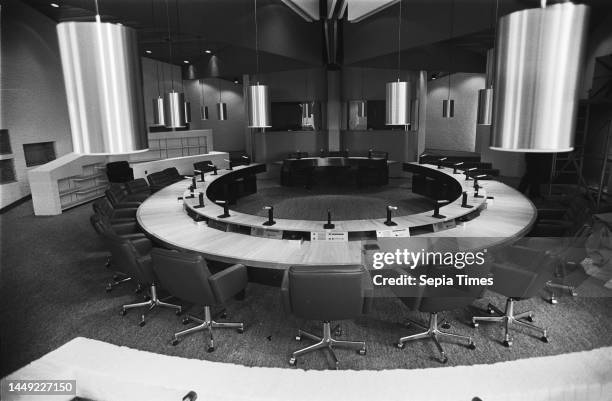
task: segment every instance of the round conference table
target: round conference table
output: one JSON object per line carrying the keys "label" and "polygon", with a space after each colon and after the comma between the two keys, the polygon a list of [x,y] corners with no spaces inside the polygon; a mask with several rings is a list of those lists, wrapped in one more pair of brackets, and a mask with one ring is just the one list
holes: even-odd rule
{"label": "round conference table", "polygon": [[[445,183],[453,188],[458,197],[439,209],[444,218],[432,217],[432,211],[393,217],[396,226],[390,227],[384,224],[384,219],[370,219],[334,221],[334,230],[324,230],[323,225],[328,221],[277,219],[274,226],[263,226],[266,218],[230,210],[230,217],[222,218],[223,208],[208,197],[219,190],[215,187],[234,178],[265,171],[265,165],[253,164],[222,171],[217,175],[207,174],[204,182],[197,182],[194,198],[187,198],[192,180],[186,179],[164,188],[151,196],[141,204],[137,212],[137,219],[143,230],[158,243],[171,248],[200,253],[207,259],[229,263],[241,263],[254,268],[283,270],[292,265],[349,265],[362,263],[364,249],[383,238],[392,237],[394,246],[401,248],[411,240],[407,236],[448,241],[449,245],[464,250],[485,249],[516,241],[527,233],[536,220],[536,210],[533,204],[518,191],[500,182],[492,180],[479,181],[481,197],[474,197],[473,180],[465,180],[464,174],[448,168],[440,169],[432,165],[405,162],[404,169]],[[461,194],[467,191],[469,208],[462,207]],[[204,192],[204,208],[197,208],[199,192]]]}

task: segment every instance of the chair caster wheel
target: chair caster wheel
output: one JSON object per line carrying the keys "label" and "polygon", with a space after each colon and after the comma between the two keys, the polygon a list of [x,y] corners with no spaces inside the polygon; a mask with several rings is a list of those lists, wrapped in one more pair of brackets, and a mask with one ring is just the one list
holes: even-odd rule
{"label": "chair caster wheel", "polygon": [[228,316],[226,312],[222,312],[219,316],[220,319],[227,319]]}
{"label": "chair caster wheel", "polygon": [[396,343],[396,347],[400,349],[404,349],[405,347],[405,343],[399,342],[400,343]]}
{"label": "chair caster wheel", "polygon": [[471,324],[471,327],[474,328],[478,328],[479,326],[479,324],[478,323],[473,321]]}
{"label": "chair caster wheel", "polygon": [[146,324],[145,317],[144,315],[141,315],[141,319],[139,323],[139,326],[142,327]]}
{"label": "chair caster wheel", "polygon": [[296,341],[301,341],[302,339],[303,338],[299,335],[296,335],[295,338]]}
{"label": "chair caster wheel", "polygon": [[556,298],[552,297],[550,298],[549,299],[549,303],[553,305],[556,305],[558,302]]}
{"label": "chair caster wheel", "polygon": [[364,356],[365,356],[367,352],[365,348],[361,348],[363,349],[359,349],[357,352],[359,355]]}
{"label": "chair caster wheel", "polygon": [[470,342],[468,345],[468,347],[471,351],[472,350],[476,349],[476,346],[474,342]]}
{"label": "chair caster wheel", "polygon": [[512,346],[512,341],[506,340],[505,341],[504,339],[503,344],[505,347],[509,347]]}
{"label": "chair caster wheel", "polygon": [[488,305],[487,309],[488,313],[492,315],[495,314],[495,310],[493,309],[492,305]]}
{"label": "chair caster wheel", "polygon": [[179,339],[177,338],[175,338],[171,340],[171,345],[174,346],[178,345],[179,341]]}
{"label": "chair caster wheel", "polygon": [[214,346],[208,346],[207,351],[209,353],[215,352],[213,351],[215,350]]}
{"label": "chair caster wheel", "polygon": [[529,322],[534,322],[534,320],[535,320],[533,316],[529,315],[530,316],[527,316],[526,320]]}
{"label": "chair caster wheel", "polygon": [[570,290],[570,293],[572,297],[574,297],[578,296],[578,294],[575,290],[571,289],[573,290]]}
{"label": "chair caster wheel", "polygon": [[241,327],[237,329],[237,333],[242,334],[244,333],[244,327]]}
{"label": "chair caster wheel", "polygon": [[342,336],[343,332],[341,328],[338,328],[334,333],[335,336],[338,337]]}
{"label": "chair caster wheel", "polygon": [[184,317],[182,320],[182,324],[185,325],[189,324],[191,321],[192,320],[188,317]]}
{"label": "chair caster wheel", "polygon": [[441,325],[440,327],[445,330],[447,330],[451,329],[451,325],[448,321],[444,321]]}
{"label": "chair caster wheel", "polygon": [[121,309],[119,313],[121,316],[125,316],[127,312],[127,310],[125,309]]}
{"label": "chair caster wheel", "polygon": [[549,342],[549,340],[547,336],[542,336],[540,339],[542,342],[547,343]]}
{"label": "chair caster wheel", "polygon": [[295,366],[297,365],[297,361],[295,357],[293,357],[289,359],[289,365],[291,366]]}
{"label": "chair caster wheel", "polygon": [[446,364],[448,361],[448,357],[444,356],[440,359],[440,363],[442,364]]}

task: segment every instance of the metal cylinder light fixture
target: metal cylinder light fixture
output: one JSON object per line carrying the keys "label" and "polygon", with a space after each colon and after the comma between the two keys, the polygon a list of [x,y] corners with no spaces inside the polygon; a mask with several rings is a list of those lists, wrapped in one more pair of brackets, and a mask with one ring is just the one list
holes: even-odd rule
{"label": "metal cylinder light fixture", "polygon": [[218,120],[223,121],[227,120],[227,107],[226,103],[220,102],[218,103],[217,104],[217,108]]}
{"label": "metal cylinder light fixture", "polygon": [[386,83],[386,114],[385,125],[408,125],[410,122],[410,86],[409,82],[399,81],[393,82]]}
{"label": "metal cylinder light fixture", "polygon": [[486,74],[485,83],[485,88],[478,91],[478,100],[477,123],[479,125],[491,125],[492,121],[493,103],[493,87],[494,75],[495,53],[495,49],[488,49],[487,54]]}
{"label": "metal cylinder light fixture", "polygon": [[158,96],[157,98],[153,99],[153,126],[159,127],[165,125],[165,117],[164,100],[162,96]]}
{"label": "metal cylinder light fixture", "polygon": [[308,118],[310,118],[313,113],[313,106],[312,102],[303,102],[300,104],[301,110],[301,115],[303,119]]}
{"label": "metal cylinder light fixture", "polygon": [[190,123],[191,121],[191,105],[189,101],[185,101],[184,104],[185,123]]}
{"label": "metal cylinder light fixture", "polygon": [[271,128],[269,110],[270,112],[270,105],[268,93],[268,86],[257,83],[257,84],[249,86],[247,91],[248,99],[248,128]]}
{"label": "metal cylinder light fixture", "polygon": [[57,31],[72,135],[73,151],[80,154],[115,154],[132,153],[149,149],[144,109],[140,58],[138,54],[137,35],[135,30],[119,24],[103,23],[99,20],[95,22],[62,22],[57,25]]}
{"label": "metal cylinder light fixture", "polygon": [[367,104],[365,100],[361,100],[357,101],[357,117],[362,118],[368,117],[367,116]]}
{"label": "metal cylinder light fixture", "polygon": [[493,127],[490,148],[494,150],[524,152],[567,152],[573,150],[574,130],[577,112],[581,65],[584,54],[589,7],[566,2],[539,9],[529,9],[512,13],[501,18],[498,26],[493,109]]}
{"label": "metal cylinder light fixture", "polygon": [[165,106],[166,124],[166,128],[186,128],[185,115],[185,107],[184,94],[181,92],[177,92],[173,90],[165,94],[164,99]]}
{"label": "metal cylinder light fixture", "polygon": [[208,106],[202,105],[200,107],[200,119],[203,121],[205,121],[209,119],[209,115]]}

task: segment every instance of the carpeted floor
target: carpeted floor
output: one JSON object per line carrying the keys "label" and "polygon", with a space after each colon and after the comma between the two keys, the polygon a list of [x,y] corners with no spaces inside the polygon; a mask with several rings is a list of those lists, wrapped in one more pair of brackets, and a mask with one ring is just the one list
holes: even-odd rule
{"label": "carpeted floor", "polygon": [[[138,300],[131,285],[118,286],[112,293],[105,293],[104,287],[111,274],[103,267],[106,255],[101,242],[89,224],[90,204],[81,206],[54,217],[37,217],[33,215],[31,202],[27,202],[1,215],[0,327],[1,377],[76,337],[81,336],[158,353],[242,364],[249,366],[286,367],[290,352],[305,345],[294,340],[296,327],[319,331],[317,322],[300,322],[282,312],[278,288],[254,284],[249,286],[246,300],[228,305],[229,320],[245,321],[247,327],[244,334],[223,330],[217,332],[217,351],[207,354],[202,335],[191,335],[174,348],[168,343],[173,332],[184,328],[172,311],[162,310],[152,312],[145,327],[138,327],[139,313],[129,313],[124,318],[118,314],[120,305]],[[612,298],[561,297],[557,306],[550,305],[540,298],[520,302],[519,310],[533,309],[536,313],[536,324],[550,327],[550,344],[544,344],[534,335],[518,328],[514,333],[514,346],[508,349],[500,345],[501,330],[500,326],[483,324],[476,330],[466,325],[474,310],[460,310],[446,314],[454,332],[473,335],[477,346],[475,351],[461,345],[446,344],[450,365],[464,365],[488,363],[577,351],[612,345]],[[338,353],[343,369],[423,368],[440,366],[434,345],[428,341],[418,341],[399,351],[393,346],[398,337],[417,332],[419,328],[402,326],[405,318],[424,319],[423,315],[410,312],[396,299],[378,299],[374,300],[374,309],[368,316],[343,324],[343,338],[366,340],[369,352],[365,357],[342,349]],[[327,354],[321,352],[305,356],[299,366],[315,369],[328,368]],[[488,293],[486,298],[475,302],[476,307],[484,307],[489,300],[501,306],[503,299]]]}
{"label": "carpeted floor", "polygon": [[340,187],[332,182],[324,183],[319,182],[310,189],[299,186],[288,187],[279,185],[276,180],[258,180],[258,192],[243,198],[232,208],[240,212],[267,217],[267,212],[262,208],[268,205],[274,207],[274,214],[276,218],[307,220],[326,220],[327,210],[331,211],[334,220],[382,219],[386,218],[386,208],[389,204],[399,208],[393,212],[393,216],[409,215],[433,209],[432,200],[412,193],[410,180],[406,178],[390,178],[388,186],[370,186],[359,188],[353,185],[344,185]]}

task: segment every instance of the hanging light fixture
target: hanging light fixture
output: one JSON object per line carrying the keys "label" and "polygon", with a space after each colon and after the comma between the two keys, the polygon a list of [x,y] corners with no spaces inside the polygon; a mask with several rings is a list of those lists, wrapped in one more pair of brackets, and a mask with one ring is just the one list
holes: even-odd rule
{"label": "hanging light fixture", "polygon": [[[156,127],[160,127],[165,125],[165,117],[164,102],[160,85],[159,62],[157,59],[155,62],[156,71],[157,89],[157,97],[153,99],[153,122],[152,126]],[[156,24],[154,8],[154,1],[152,0],[151,3],[151,10],[152,22],[155,27],[155,23]],[[163,76],[163,66],[162,68],[162,78]]]}
{"label": "hanging light fixture", "polygon": [[573,150],[574,134],[581,74],[580,70],[585,48],[589,7],[566,2],[546,7],[546,1],[542,1],[542,8],[528,9],[512,13],[501,18],[498,25],[493,118],[493,127],[491,139],[491,149],[505,151],[532,152],[567,152]]}
{"label": "hanging light fixture", "polygon": [[390,82],[386,84],[386,116],[385,125],[402,125],[407,126],[410,121],[410,104],[409,100],[410,88],[409,82],[401,81],[400,79],[401,65],[401,36],[402,14],[402,0],[400,0],[399,3],[398,26],[398,62],[397,75],[398,77],[396,82]]}
{"label": "hanging light fixture", "polygon": [[[495,51],[494,48],[487,51],[486,69],[485,88],[478,91],[478,100],[477,123],[479,125],[491,125],[492,121],[493,97],[493,90],[495,55]],[[498,16],[499,0],[496,0],[495,11],[494,17],[492,21],[494,32],[494,39],[497,35],[497,20]]]}
{"label": "hanging light fixture", "polygon": [[[443,118],[454,118],[454,99],[451,99],[451,93],[452,57],[452,48],[449,51],[449,59],[448,86],[447,99],[443,99],[443,108],[442,106],[443,114]],[[454,29],[454,0],[451,0],[451,10],[450,35],[449,39],[453,39]]]}
{"label": "hanging light fixture", "polygon": [[357,103],[357,117],[360,118],[366,118],[367,116],[367,103],[364,97],[363,92],[363,68],[361,68],[361,98]]}
{"label": "hanging light fixture", "polygon": [[[185,113],[185,100],[183,92],[177,92],[174,87],[174,82],[172,68],[170,69],[171,87],[171,91],[166,93],[164,96],[165,116],[166,120],[164,125],[168,128],[186,128]],[[165,0],[168,33],[169,57],[171,66],[173,65],[173,55],[172,40],[170,28],[170,24],[168,0]]]}
{"label": "hanging light fixture", "polygon": [[[250,85],[247,90],[248,120],[248,128],[267,128],[271,127],[270,120],[270,105],[268,93],[268,86],[257,83],[254,85]],[[257,0],[254,0],[255,41],[256,61],[256,74],[259,75],[259,58],[258,35],[257,6]]]}
{"label": "hanging light fixture", "polygon": [[203,80],[199,80],[200,92],[200,119],[203,121],[208,120],[209,117],[208,108],[204,103],[204,97]]}
{"label": "hanging light fixture", "polygon": [[123,25],[101,22],[97,0],[95,1],[96,17],[95,22],[62,22],[57,25],[57,31],[67,99],[73,146],[73,151],[78,154],[118,154],[138,152],[148,150],[148,141],[144,109],[141,71],[136,31]]}
{"label": "hanging light fixture", "polygon": [[[184,95],[184,101],[183,106],[184,110],[185,122],[186,124],[191,122],[191,105],[185,94],[184,86],[184,82],[182,78],[182,66],[181,68],[181,80],[180,78],[181,85],[181,89]],[[176,8],[177,26],[177,34],[180,38],[180,18],[179,11],[178,0],[176,0],[175,3]],[[188,63],[185,60],[184,63]]]}
{"label": "hanging light fixture", "polygon": [[228,119],[227,112],[227,107],[226,103],[222,102],[221,88],[221,84],[219,82],[218,91],[219,97],[219,101],[217,104],[217,112],[218,118],[220,121],[224,121]]}

